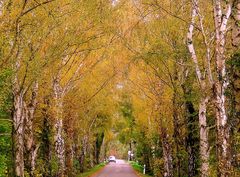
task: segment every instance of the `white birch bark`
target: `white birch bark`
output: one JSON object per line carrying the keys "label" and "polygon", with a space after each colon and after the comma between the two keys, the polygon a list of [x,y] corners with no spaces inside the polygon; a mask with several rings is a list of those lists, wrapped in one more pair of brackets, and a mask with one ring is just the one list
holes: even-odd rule
{"label": "white birch bark", "polygon": [[55,123],[54,127],[55,131],[54,130],[55,148],[56,154],[58,158],[58,163],[59,167],[58,174],[61,177],[65,175],[66,168],[65,155],[66,150],[65,149],[65,140],[63,134],[64,134],[63,123],[63,103],[65,95],[73,88],[76,77],[77,77],[80,70],[83,65],[82,62],[78,63],[75,70],[71,76],[65,84],[60,83],[61,78],[63,74],[62,72],[64,72],[62,70],[67,63],[71,58],[71,56],[66,56],[66,57],[62,59],[62,62],[58,71],[56,75],[54,76],[53,81],[54,108],[55,110]]}
{"label": "white birch bark", "polygon": [[15,175],[18,177],[24,177],[24,116],[23,103],[24,105],[23,98],[23,92],[15,92],[13,93],[14,97],[14,101],[13,122],[13,137],[14,155]]}
{"label": "white birch bark", "polygon": [[14,162],[14,171],[16,176],[19,177],[24,177],[24,115],[24,93],[23,89],[20,88],[19,81],[17,74],[17,72],[20,68],[20,64],[18,60],[17,60],[14,67],[13,67],[16,73],[14,75],[12,81],[13,102],[13,128],[12,132],[13,140]]}
{"label": "white birch bark", "polygon": [[207,98],[203,99],[202,97],[200,102],[199,109],[199,117],[200,135],[200,147],[201,165],[200,169],[201,168],[200,172],[202,177],[208,177],[209,175],[209,151],[208,134],[207,118],[206,116],[207,104],[208,100]]}
{"label": "white birch bark", "polygon": [[54,129],[55,128],[54,138],[55,140],[55,148],[56,154],[58,158],[59,172],[58,171],[60,177],[64,176],[65,168],[65,143],[63,135],[63,101],[64,95],[62,87],[60,85],[59,77],[56,77],[53,82],[54,100],[54,106],[56,117]]}
{"label": "white birch bark", "polygon": [[[187,43],[190,54],[195,67],[195,70],[200,87],[201,95],[199,106],[199,115],[200,137],[200,154],[201,164],[200,166],[201,172],[200,172],[202,177],[206,177],[209,176],[209,148],[208,135],[207,118],[206,114],[207,100],[207,92],[206,94],[207,88],[206,78],[204,78],[202,74],[198,63],[198,59],[195,50],[193,42],[193,32],[196,24],[195,21],[199,11],[198,2],[199,1],[195,0],[192,3],[192,17],[191,22],[187,36]],[[211,72],[209,72],[208,73],[209,81],[211,81]],[[209,56],[209,50],[207,50],[207,57]],[[201,24],[201,16],[200,18],[200,26]],[[201,32],[204,34],[204,31]],[[209,71],[210,71],[210,68],[208,68]],[[202,29],[203,31],[203,27],[202,25]],[[210,67],[209,65],[206,67]],[[208,57],[207,60],[209,63],[208,59]]]}
{"label": "white birch bark", "polygon": [[230,135],[228,123],[228,118],[225,105],[226,103],[225,92],[228,84],[228,80],[226,77],[226,67],[225,60],[226,62],[225,52],[226,34],[227,28],[227,24],[232,11],[232,6],[231,1],[225,2],[226,7],[223,12],[222,7],[221,0],[215,0],[214,2],[215,10],[214,8],[215,31],[215,59],[217,71],[217,77],[216,81],[214,85],[214,92],[215,102],[217,129],[217,142],[218,168],[219,176],[225,177],[230,175],[231,161],[230,144],[229,139]]}

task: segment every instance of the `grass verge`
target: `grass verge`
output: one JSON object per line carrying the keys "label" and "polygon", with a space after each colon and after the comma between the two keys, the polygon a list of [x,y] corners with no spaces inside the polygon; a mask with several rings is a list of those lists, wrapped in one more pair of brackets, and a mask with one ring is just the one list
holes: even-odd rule
{"label": "grass verge", "polygon": [[143,174],[143,166],[142,166],[136,162],[132,161],[129,162],[129,163],[136,172],[137,173],[139,177],[152,177],[152,176],[145,174]]}
{"label": "grass verge", "polygon": [[97,165],[83,173],[80,174],[76,177],[89,177],[101,169],[107,164],[105,163],[101,163]]}

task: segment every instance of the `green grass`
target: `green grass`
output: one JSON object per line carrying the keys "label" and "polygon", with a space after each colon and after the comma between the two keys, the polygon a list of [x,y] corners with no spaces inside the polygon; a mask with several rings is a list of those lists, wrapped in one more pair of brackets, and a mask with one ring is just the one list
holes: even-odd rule
{"label": "green grass", "polygon": [[139,176],[144,177],[152,177],[152,176],[145,174],[144,176],[143,171],[143,166],[142,166],[136,162],[132,161],[129,162],[130,164],[137,173]]}
{"label": "green grass", "polygon": [[77,177],[88,177],[92,175],[101,169],[107,164],[105,163],[99,163],[101,164],[97,165],[91,169],[90,169],[87,171],[78,175]]}

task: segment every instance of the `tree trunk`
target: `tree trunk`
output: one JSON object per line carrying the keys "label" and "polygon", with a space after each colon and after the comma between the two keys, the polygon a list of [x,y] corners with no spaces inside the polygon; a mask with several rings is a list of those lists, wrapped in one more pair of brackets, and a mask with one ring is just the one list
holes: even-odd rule
{"label": "tree trunk", "polygon": [[208,177],[209,175],[209,151],[208,134],[207,120],[206,111],[208,99],[206,98],[201,98],[199,106],[199,117],[200,135],[200,151],[201,165],[200,169],[201,173],[201,177]]}
{"label": "tree trunk", "polygon": [[81,149],[81,153],[79,157],[80,171],[82,174],[84,172],[84,168],[85,154],[83,148]]}
{"label": "tree trunk", "polygon": [[24,177],[24,108],[23,110],[24,105],[23,96],[23,92],[21,91],[19,92],[15,92],[13,93],[14,97],[14,101],[13,120],[13,149],[15,154],[14,155],[15,174],[18,177]]}
{"label": "tree trunk", "polygon": [[59,82],[60,82],[58,78],[56,78],[53,83],[54,95],[54,99],[55,105],[54,105],[56,117],[55,122],[54,129],[55,149],[58,160],[58,176],[62,177],[64,176],[65,168],[65,144],[63,136],[63,100],[64,94]]}
{"label": "tree trunk", "polygon": [[217,73],[217,78],[214,84],[213,91],[215,99],[216,125],[217,123],[217,148],[218,164],[218,168],[219,176],[223,177],[230,176],[231,164],[230,139],[230,130],[228,124],[228,118],[225,107],[226,101],[225,93],[228,83],[228,79],[226,76],[226,65],[225,60],[226,62],[225,51],[226,36],[227,28],[227,23],[232,11],[232,6],[231,1],[226,1],[226,6],[224,11],[222,11],[222,6],[220,0],[215,0],[214,16],[215,24],[215,57]]}
{"label": "tree trunk", "polygon": [[28,106],[25,105],[25,109],[26,113],[24,122],[25,124],[24,138],[25,150],[25,156],[26,156],[25,160],[26,168],[29,173],[30,177],[34,177],[34,173],[36,164],[35,165],[37,154],[37,150],[38,152],[39,145],[36,145],[34,140],[33,125],[34,115],[36,108],[37,104],[37,100],[38,84],[36,81],[33,86],[32,95],[30,102]]}
{"label": "tree trunk", "polygon": [[224,93],[220,93],[223,92],[219,90],[226,90],[221,87],[222,86],[218,86],[215,88],[219,91],[214,92],[216,93],[215,107],[216,105],[216,114],[217,134],[217,145],[218,165],[219,175],[222,177],[229,176],[230,174],[229,175],[231,168],[231,161],[230,144],[229,139],[230,141],[230,132],[228,124],[228,119],[227,114],[225,108],[225,98]]}
{"label": "tree trunk", "polygon": [[82,146],[80,152],[79,160],[80,168],[80,172],[84,172],[84,165],[87,149],[88,139],[87,135],[84,135],[83,139],[82,140]]}
{"label": "tree trunk", "polygon": [[[206,111],[208,99],[207,98],[208,93],[207,92],[208,87],[207,86],[207,82],[206,78],[202,72],[201,71],[199,66],[199,62],[196,54],[195,49],[193,42],[193,32],[196,24],[195,22],[197,15],[199,16],[200,20],[200,26],[202,26],[201,22],[201,18],[202,18],[199,13],[198,1],[196,0],[192,2],[192,16],[191,23],[189,26],[189,30],[187,35],[188,49],[191,55],[191,57],[195,67],[196,76],[197,76],[200,87],[200,91],[202,95],[200,99],[199,108],[199,116],[200,136],[200,153],[201,165],[200,169],[202,177],[206,177],[209,176],[209,153],[208,132],[206,112]],[[209,80],[212,81],[211,73],[210,70],[211,70],[210,66],[211,65],[207,66]]]}
{"label": "tree trunk", "polygon": [[228,117],[225,108],[225,96],[224,94],[225,90],[225,86],[224,86],[218,82],[215,86],[216,91],[214,91],[215,95],[215,103],[216,115],[217,135],[217,148],[218,166],[219,176],[224,177],[229,176],[230,174],[231,166],[231,162],[230,143],[230,128],[228,125]]}
{"label": "tree trunk", "polygon": [[67,176],[73,176],[73,168],[74,152],[73,148],[74,142],[74,117],[70,115],[67,115],[65,118],[64,125],[64,129],[65,133],[69,136],[66,137],[65,150],[66,148],[66,172]]}
{"label": "tree trunk", "polygon": [[170,142],[168,133],[167,133],[165,128],[162,127],[161,130],[161,134],[163,150],[164,166],[164,177],[171,177],[175,176],[173,174],[173,164],[172,149],[171,144]]}

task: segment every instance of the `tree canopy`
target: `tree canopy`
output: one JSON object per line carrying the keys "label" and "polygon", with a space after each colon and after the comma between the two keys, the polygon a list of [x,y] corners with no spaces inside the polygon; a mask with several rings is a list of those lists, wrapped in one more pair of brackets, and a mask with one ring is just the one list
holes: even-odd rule
{"label": "tree canopy", "polygon": [[36,0],[0,0],[0,176],[32,177],[43,176],[76,177],[103,161],[110,155],[114,155],[118,158],[134,161],[146,166],[146,172],[150,175],[158,177],[206,176],[218,176],[223,177],[240,176],[240,83],[240,56],[239,43],[240,0],[215,0],[211,1],[199,0]]}

